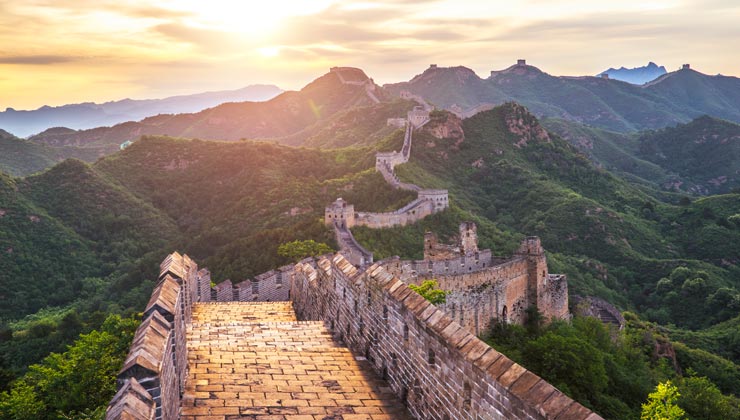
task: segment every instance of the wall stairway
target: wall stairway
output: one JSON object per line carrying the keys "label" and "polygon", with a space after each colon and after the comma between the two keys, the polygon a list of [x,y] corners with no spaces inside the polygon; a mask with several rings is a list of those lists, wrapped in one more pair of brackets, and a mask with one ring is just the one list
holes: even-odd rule
{"label": "wall stairway", "polygon": [[182,400],[181,415],[182,420],[269,419],[291,420],[412,419],[385,381],[378,378],[364,357],[355,357],[343,344],[333,340],[331,332],[322,321],[298,321],[291,302],[229,302],[225,303],[193,303],[192,320],[187,332],[188,358],[189,371]]}

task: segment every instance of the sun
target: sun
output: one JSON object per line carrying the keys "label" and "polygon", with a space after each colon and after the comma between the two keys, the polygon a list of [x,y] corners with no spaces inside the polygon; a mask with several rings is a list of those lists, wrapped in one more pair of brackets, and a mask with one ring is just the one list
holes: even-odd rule
{"label": "sun", "polygon": [[280,48],[278,47],[273,46],[270,46],[266,47],[258,48],[257,51],[263,56],[267,58],[277,57],[280,53]]}
{"label": "sun", "polygon": [[270,0],[264,1],[190,0],[172,0],[163,2],[166,8],[185,13],[185,18],[191,25],[222,31],[247,34],[259,34],[276,30],[283,21],[292,17],[316,14],[320,12],[333,4],[334,0]]}

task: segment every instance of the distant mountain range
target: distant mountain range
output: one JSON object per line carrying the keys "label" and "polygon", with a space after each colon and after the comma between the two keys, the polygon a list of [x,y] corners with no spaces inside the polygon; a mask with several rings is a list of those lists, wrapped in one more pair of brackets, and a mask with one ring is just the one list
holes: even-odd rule
{"label": "distant mountain range", "polygon": [[686,122],[703,115],[708,115],[740,123],[740,78],[724,76],[710,76],[688,68],[668,73],[649,83],[639,86],[617,80],[586,76],[580,77],[553,76],[525,63],[520,63],[501,71],[494,71],[485,79],[479,77],[470,69],[462,66],[446,68],[432,66],[407,82],[384,85],[385,89],[394,96],[405,90],[423,97],[437,107],[449,109],[456,105],[465,110],[484,104],[501,104],[505,102],[516,102],[524,105],[538,117],[554,117],[578,122],[613,131],[630,132],[648,129],[655,129]]}
{"label": "distant mountain range", "polygon": [[650,61],[646,66],[641,67],[629,68],[622,67],[618,69],[612,68],[598,74],[597,77],[601,77],[607,74],[609,78],[626,82],[633,84],[640,85],[650,82],[667,73],[665,66],[660,66]]}
{"label": "distant mountain range", "polygon": [[[668,73],[643,86],[597,77],[554,77],[524,63],[520,63],[483,79],[466,67],[439,68],[431,67],[408,82],[378,86],[360,69],[346,67],[325,74],[298,91],[285,92],[266,102],[227,103],[195,113],[156,116],[83,131],[56,126],[22,141],[6,133],[0,140],[0,169],[15,175],[34,173],[68,157],[92,161],[118,150],[121,143],[148,135],[165,135],[210,140],[237,141],[243,139],[267,139],[290,145],[326,148],[371,145],[395,131],[385,123],[388,118],[404,115],[415,103],[399,99],[402,90],[418,94],[439,108],[468,110],[483,104],[518,102],[542,118],[548,127],[573,143],[599,163],[668,188],[702,194],[729,191],[737,186],[736,167],[725,162],[718,166],[720,156],[736,156],[737,126],[718,119],[740,122],[740,79],[734,77],[710,76],[688,69]],[[720,143],[711,139],[701,151],[715,157],[715,172],[690,171],[663,159],[682,147],[662,140],[651,149],[633,133],[666,128],[688,122],[705,115],[715,118],[679,128],[677,132],[666,131],[661,136],[679,136],[681,131],[695,131],[696,127],[707,127],[702,133],[718,134]],[[687,134],[688,143],[697,141],[697,136]],[[675,155],[682,163],[688,157]]]}
{"label": "distant mountain range", "polygon": [[95,127],[112,125],[127,121],[135,121],[160,114],[175,114],[196,112],[228,102],[261,101],[269,100],[283,91],[275,85],[251,85],[241,89],[200,93],[191,95],[182,95],[159,99],[138,100],[126,99],[99,104],[93,103],[70,104],[56,107],[44,106],[35,110],[22,111],[9,108],[0,113],[0,128],[20,137],[26,137],[53,127],[65,127],[75,129],[86,129]]}
{"label": "distant mountain range", "polygon": [[[102,127],[78,131],[67,128],[55,127],[28,138],[33,142],[53,147],[106,147],[115,150],[123,142],[136,139],[143,135],[165,135],[213,140],[268,139],[292,136],[318,122],[326,119],[338,112],[357,107],[374,105],[374,101],[368,94],[364,82],[373,83],[361,69],[343,68],[342,73],[345,80],[351,79],[360,83],[344,83],[333,71],[318,78],[299,91],[287,91],[268,101],[227,103],[195,113],[187,113],[174,115],[164,114],[146,118],[137,122],[130,121],[109,127]],[[386,96],[380,87],[374,85],[377,97],[388,103],[391,98]],[[291,143],[300,144],[303,139],[297,138]]]}

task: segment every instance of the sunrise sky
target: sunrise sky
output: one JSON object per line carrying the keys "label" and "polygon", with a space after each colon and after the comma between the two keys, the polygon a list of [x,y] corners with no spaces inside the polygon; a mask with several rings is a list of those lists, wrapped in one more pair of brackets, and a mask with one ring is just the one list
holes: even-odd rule
{"label": "sunrise sky", "polygon": [[331,65],[360,66],[379,83],[407,80],[434,62],[442,66],[465,65],[486,76],[491,69],[503,69],[520,57],[554,75],[595,74],[609,67],[645,65],[650,59],[672,71],[686,61],[702,73],[740,75],[740,0],[627,0],[611,1],[577,0],[395,0],[373,1],[291,0],[230,1],[216,0],[159,1],[59,0],[0,0],[0,108],[24,109],[86,101],[100,102],[128,97],[151,98],[211,90],[232,89],[255,83],[274,83],[285,89],[297,89],[327,71]]}

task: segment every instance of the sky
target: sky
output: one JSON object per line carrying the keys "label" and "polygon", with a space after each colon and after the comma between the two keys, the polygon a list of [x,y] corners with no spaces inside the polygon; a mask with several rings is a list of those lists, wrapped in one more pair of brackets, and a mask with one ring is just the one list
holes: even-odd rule
{"label": "sky", "polygon": [[484,77],[492,70],[504,69],[520,58],[553,75],[594,75],[610,67],[639,67],[651,60],[672,70],[687,62],[702,73],[740,76],[740,0],[409,0],[351,1],[321,0],[161,0],[157,2],[112,0],[0,0],[0,108],[31,109],[44,105],[115,100],[125,98],[141,99],[243,87],[255,83],[273,83],[285,89],[298,89],[336,65],[360,67],[379,84],[408,80],[433,63],[443,66],[465,65]]}

